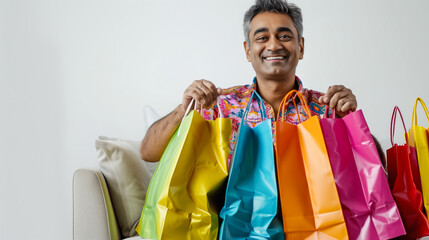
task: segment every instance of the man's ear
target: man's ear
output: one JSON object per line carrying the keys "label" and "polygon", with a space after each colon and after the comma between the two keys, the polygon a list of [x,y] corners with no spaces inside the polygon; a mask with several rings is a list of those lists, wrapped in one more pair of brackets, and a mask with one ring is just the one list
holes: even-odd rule
{"label": "man's ear", "polygon": [[247,41],[244,41],[243,44],[246,55],[246,57],[249,63],[250,61],[251,63],[250,52],[250,47]]}
{"label": "man's ear", "polygon": [[300,54],[299,59],[302,60],[304,55],[304,37],[301,37],[300,46]]}

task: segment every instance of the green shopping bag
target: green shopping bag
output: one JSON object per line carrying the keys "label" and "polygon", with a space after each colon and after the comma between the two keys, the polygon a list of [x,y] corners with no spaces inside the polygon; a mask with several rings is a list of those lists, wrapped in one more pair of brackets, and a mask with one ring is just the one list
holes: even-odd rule
{"label": "green shopping bag", "polygon": [[181,124],[171,139],[151,180],[140,220],[136,230],[142,238],[155,239],[217,239],[219,225],[218,220],[218,214],[219,210],[212,199],[216,197],[228,174],[227,162],[229,151],[229,143],[232,126],[231,119],[219,118],[213,121],[206,120],[195,110],[184,118]]}

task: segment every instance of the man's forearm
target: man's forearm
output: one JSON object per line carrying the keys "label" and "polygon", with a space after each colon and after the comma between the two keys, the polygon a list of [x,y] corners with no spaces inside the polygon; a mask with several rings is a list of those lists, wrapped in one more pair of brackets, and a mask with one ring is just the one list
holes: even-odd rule
{"label": "man's forearm", "polygon": [[180,104],[176,109],[169,114],[163,118],[154,123],[149,129],[145,136],[140,145],[140,156],[142,160],[153,162],[159,161],[174,132],[179,125],[184,115],[184,110]]}

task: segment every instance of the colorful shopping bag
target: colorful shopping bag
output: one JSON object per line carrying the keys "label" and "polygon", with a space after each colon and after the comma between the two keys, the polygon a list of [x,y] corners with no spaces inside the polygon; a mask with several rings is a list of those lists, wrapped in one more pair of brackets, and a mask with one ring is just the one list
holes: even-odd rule
{"label": "colorful shopping bag", "polygon": [[412,118],[412,126],[409,131],[410,141],[410,145],[415,148],[416,148],[422,187],[423,201],[427,216],[429,216],[429,149],[428,130],[423,127],[418,125],[417,120],[417,104],[420,102],[425,112],[426,116],[429,122],[429,112],[424,102],[421,98],[417,98],[414,106]]}
{"label": "colorful shopping bag", "polygon": [[339,118],[335,118],[335,110],[329,119],[326,110],[325,116],[320,122],[329,158],[337,188],[350,240],[351,239],[359,240],[374,239],[378,239],[378,233],[371,218],[371,210],[365,197],[365,192],[361,184],[358,167],[351,146],[346,127],[343,120]]}
{"label": "colorful shopping bag", "polygon": [[389,239],[404,234],[402,223],[395,203],[391,195],[382,164],[373,139],[365,122],[361,111],[350,113],[343,118],[335,118],[335,110],[329,119],[325,113],[325,118],[320,120],[323,133],[342,207],[350,239]]}
{"label": "colorful shopping bag", "polygon": [[[379,239],[390,239],[394,237],[400,236],[405,234],[405,232],[397,206],[391,194],[385,173],[373,138],[361,110],[350,113],[342,118],[346,127],[354,157],[356,162],[361,184],[365,194],[366,200],[371,212],[371,219],[378,233]],[[355,186],[352,186],[353,190]]]}
{"label": "colorful shopping bag", "polygon": [[[261,97],[254,91],[245,111],[244,116],[239,127],[238,137],[234,153],[225,196],[225,204],[221,211],[220,216],[223,220],[220,231],[220,239],[284,239],[283,229],[277,216],[278,202],[277,184],[275,171],[273,147],[271,119],[267,118]],[[263,121],[253,128],[248,125],[247,118],[253,98],[259,103],[259,109],[253,109],[260,112],[263,119]]]}
{"label": "colorful shopping bag", "polygon": [[[407,140],[407,144],[409,157],[411,171],[414,185],[415,185],[417,190],[421,193],[422,193],[421,181],[418,164],[417,155],[416,149],[409,144],[409,140]],[[393,189],[394,184],[397,177],[397,170],[396,161],[391,161],[389,166],[387,166],[388,172],[388,181],[390,189]],[[404,135],[409,139],[409,138],[408,134]],[[392,141],[392,147],[395,145]]]}
{"label": "colorful shopping bag", "polygon": [[[413,179],[411,155],[410,153],[411,148],[408,144],[408,136],[406,135],[406,145],[400,145],[394,144],[394,136],[397,112],[399,113],[405,132],[406,132],[405,124],[400,111],[396,105],[392,115],[390,136],[392,145],[392,147],[387,150],[387,158],[388,176],[389,182],[393,182],[393,186],[391,186],[391,191],[396,202],[404,224],[407,234],[399,239],[414,240],[429,235],[429,226],[428,221],[423,211],[423,201],[421,192],[417,188]],[[391,174],[393,172],[396,174]]]}
{"label": "colorful shopping bag", "polygon": [[[287,240],[315,239],[319,240],[332,239],[348,239],[347,231],[340,202],[323,137],[318,117],[312,116],[305,100],[301,93],[294,90],[286,95],[281,104],[278,118],[275,124],[277,167],[278,179],[284,230]],[[297,111],[299,122],[298,126],[287,123],[280,113],[284,112],[289,99],[291,99]],[[300,100],[305,113],[309,119],[301,121],[304,117],[301,112],[296,106],[296,96]]]}
{"label": "colorful shopping bag", "polygon": [[181,124],[171,139],[151,180],[139,224],[136,229],[142,238],[149,239],[217,239],[219,226],[215,203],[210,196],[216,196],[222,184],[226,181],[228,172],[227,163],[229,148],[229,143],[232,126],[231,119],[219,118],[213,121],[206,121],[197,111],[193,111],[184,118]]}

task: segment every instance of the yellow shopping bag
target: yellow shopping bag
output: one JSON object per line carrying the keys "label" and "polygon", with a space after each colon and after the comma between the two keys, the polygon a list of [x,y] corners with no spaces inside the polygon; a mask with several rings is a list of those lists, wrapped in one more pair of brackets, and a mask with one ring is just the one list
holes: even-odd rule
{"label": "yellow shopping bag", "polygon": [[416,148],[418,161],[419,169],[421,180],[423,197],[423,201],[427,216],[429,216],[429,144],[428,135],[429,131],[423,127],[417,124],[417,104],[420,102],[425,112],[427,118],[429,123],[429,112],[424,102],[421,98],[417,98],[414,106],[412,118],[412,126],[409,132],[410,140],[410,145],[415,148]]}
{"label": "yellow shopping bag", "polygon": [[231,119],[219,118],[213,121],[206,120],[195,110],[184,118],[180,126],[171,139],[151,180],[139,224],[136,229],[142,238],[151,239],[217,239],[219,225],[218,220],[218,214],[222,206],[215,206],[215,198],[227,178],[228,173],[227,164],[229,149],[229,143],[232,126]]}

